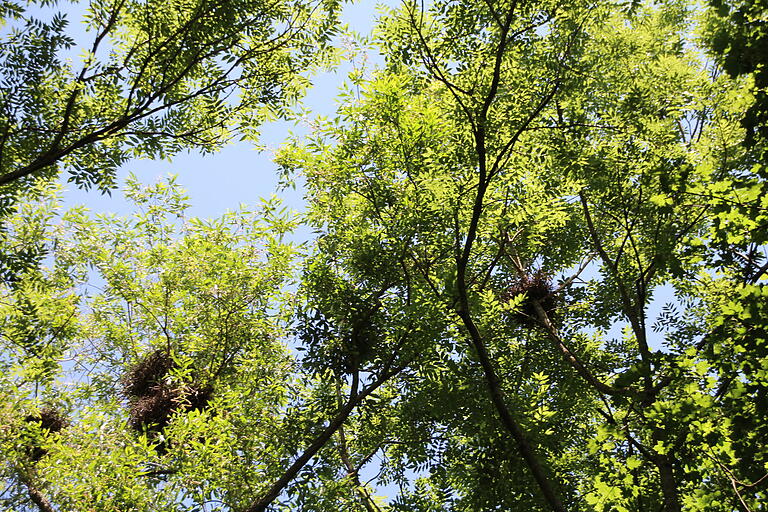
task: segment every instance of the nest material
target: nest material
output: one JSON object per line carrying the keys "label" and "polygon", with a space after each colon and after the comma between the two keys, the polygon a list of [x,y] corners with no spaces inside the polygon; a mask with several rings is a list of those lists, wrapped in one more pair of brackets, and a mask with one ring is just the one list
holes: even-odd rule
{"label": "nest material", "polygon": [[198,387],[191,386],[186,388],[186,392],[182,398],[185,411],[196,410],[202,410],[205,408],[212,397],[213,391],[212,386],[207,386],[198,388]]}
{"label": "nest material", "polygon": [[123,385],[123,392],[129,400],[129,417],[128,424],[134,429],[141,432],[159,433],[168,425],[173,414],[180,411],[201,410],[205,408],[210,400],[213,391],[210,386],[199,386],[191,383],[179,385],[167,378],[169,372],[174,366],[172,359],[167,353],[156,350],[127,372],[121,381]]}
{"label": "nest material", "polygon": [[150,430],[161,430],[166,427],[176,407],[176,401],[177,397],[175,391],[164,386],[157,386],[152,392],[135,400],[130,404],[129,419],[129,425],[137,431]]}
{"label": "nest material", "polygon": [[141,431],[147,430],[158,432],[167,426],[173,414],[178,411],[185,412],[205,409],[212,396],[212,389],[209,385],[205,387],[187,386],[180,388],[172,388],[165,385],[154,387],[151,393],[141,397],[131,403],[129,425],[136,430]]}
{"label": "nest material", "polygon": [[538,314],[533,302],[538,302],[551,320],[555,316],[558,304],[551,279],[545,274],[539,271],[534,274],[523,276],[509,286],[503,295],[503,300],[510,301],[521,295],[526,295],[518,308],[513,314],[513,318],[520,324],[528,326],[535,326],[540,325]]}
{"label": "nest material", "polygon": [[[56,408],[50,406],[46,406],[36,413],[25,416],[24,420],[27,424],[34,423],[39,423],[43,435],[47,435],[59,432],[69,425],[69,420],[65,414]],[[49,452],[41,447],[37,441],[30,443],[26,449],[28,456],[32,461],[37,462]]]}
{"label": "nest material", "polygon": [[161,350],[156,350],[143,359],[126,373],[121,380],[125,397],[139,399],[148,395],[152,394],[155,388],[162,385],[163,380],[167,374],[174,367],[174,363],[168,352]]}

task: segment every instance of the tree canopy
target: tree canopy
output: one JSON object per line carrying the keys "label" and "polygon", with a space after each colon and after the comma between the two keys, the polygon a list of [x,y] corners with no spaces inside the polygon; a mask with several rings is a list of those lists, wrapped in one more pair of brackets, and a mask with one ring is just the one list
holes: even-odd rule
{"label": "tree canopy", "polygon": [[189,147],[211,153],[238,132],[252,136],[261,121],[282,111],[286,103],[296,99],[307,79],[299,73],[321,61],[330,36],[334,33],[338,1],[254,1],[226,0],[170,1],[94,0],[86,3],[84,17],[86,41],[76,62],[61,55],[78,47],[74,38],[67,33],[68,16],[56,9],[56,2],[4,2],[0,16],[8,28],[0,55],[0,69],[4,80],[0,86],[0,185],[25,184],[25,180],[67,170],[70,181],[87,188],[96,187],[105,191],[115,187],[114,171],[131,157],[164,158]]}
{"label": "tree canopy", "polygon": [[[188,4],[91,4],[89,23],[112,41],[106,61],[86,53],[81,78],[55,65],[58,46],[69,44],[61,17],[48,24],[29,21],[21,7],[9,3],[4,16],[16,24],[3,51],[3,108],[20,107],[4,118],[3,199],[0,300],[0,402],[3,503],[8,510],[340,511],[761,511],[768,502],[768,282],[764,48],[767,9],[758,2],[713,2],[704,10],[684,0],[649,2],[483,0],[406,1],[383,12],[368,43],[385,61],[375,69],[355,67],[340,95],[336,116],[316,119],[309,134],[285,141],[275,157],[285,186],[302,185],[308,209],[300,216],[274,198],[209,220],[188,217],[189,200],[173,178],[148,186],[132,175],[122,191],[135,209],[133,216],[92,216],[84,206],[64,211],[54,177],[64,169],[81,185],[114,188],[114,169],[130,155],[164,156],[189,146],[214,151],[233,133],[253,136],[266,108],[283,115],[298,97],[306,68],[332,62],[338,4],[217,1]],[[315,230],[310,244],[294,244],[290,232],[302,224]],[[99,132],[138,102],[146,109],[106,132]]]}

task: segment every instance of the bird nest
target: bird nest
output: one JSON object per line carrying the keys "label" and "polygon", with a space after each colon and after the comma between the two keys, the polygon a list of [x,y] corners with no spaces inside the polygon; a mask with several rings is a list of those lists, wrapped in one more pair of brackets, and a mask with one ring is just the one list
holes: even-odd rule
{"label": "bird nest", "polygon": [[167,352],[163,350],[155,350],[140,361],[134,366],[122,377],[121,382],[125,396],[130,399],[135,398],[139,398],[153,394],[153,390],[161,385],[170,370],[175,366],[173,360]]}
{"label": "bird nest", "polygon": [[213,393],[211,386],[202,386],[191,382],[187,383],[174,382],[169,373],[175,366],[173,360],[166,352],[158,350],[149,354],[126,373],[121,380],[124,395],[129,399],[129,418],[128,423],[134,430],[142,432],[158,433],[166,427],[174,413],[205,409]]}
{"label": "bird nest", "polygon": [[206,407],[212,396],[212,388],[208,386],[204,387],[198,387],[191,384],[176,388],[165,385],[159,385],[152,389],[150,393],[135,399],[130,403],[129,416],[129,425],[137,431],[159,432],[168,425],[173,414],[177,412],[187,412],[193,410],[201,410]]}
{"label": "bird nest", "polygon": [[[57,408],[50,406],[46,406],[35,413],[25,416],[24,421],[28,424],[37,423],[44,436],[59,432],[69,425],[69,420],[65,414]],[[37,462],[48,453],[48,450],[42,447],[40,438],[30,440],[26,448],[27,454],[32,461]]]}
{"label": "bird nest", "polygon": [[551,319],[556,315],[558,303],[553,284],[550,278],[544,272],[539,271],[533,274],[521,276],[506,289],[502,295],[502,300],[511,301],[522,295],[525,297],[511,316],[519,323],[528,326],[535,326],[540,325],[539,316],[535,306],[536,301]]}

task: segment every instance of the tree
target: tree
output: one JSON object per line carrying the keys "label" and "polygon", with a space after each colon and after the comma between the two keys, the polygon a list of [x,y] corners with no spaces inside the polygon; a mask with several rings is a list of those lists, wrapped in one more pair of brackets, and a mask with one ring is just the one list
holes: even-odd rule
{"label": "tree", "polygon": [[[68,29],[68,15],[55,11],[56,2],[22,3],[4,2],[0,10],[0,25],[7,25],[0,50],[0,222],[17,194],[31,188],[37,178],[54,179],[64,170],[77,186],[108,192],[115,187],[115,171],[130,158],[169,158],[183,150],[213,153],[236,136],[256,140],[261,122],[285,114],[287,106],[295,103],[307,84],[306,71],[334,60],[328,43],[336,30],[339,2],[333,0],[276,2],[228,0],[176,1],[95,0],[69,8],[69,12],[83,9],[84,39],[91,39],[73,60],[78,44]],[[24,250],[0,254],[0,277],[12,281],[20,270],[38,265],[37,255]]]}
{"label": "tree", "polygon": [[[387,65],[371,74],[355,69],[335,119],[317,121],[315,133],[285,145],[277,155],[287,180],[304,179],[309,207],[305,218],[318,237],[301,264],[299,288],[290,288],[296,249],[282,240],[295,221],[270,200],[255,216],[239,212],[210,223],[185,218],[185,197],[172,183],[145,188],[132,181],[127,190],[141,212],[133,217],[89,219],[83,209],[58,215],[54,196],[42,185],[30,194],[42,202],[16,201],[0,252],[22,249],[48,257],[49,267],[30,266],[2,286],[3,355],[4,425],[0,437],[9,506],[37,510],[264,510],[435,511],[451,510],[756,511],[765,509],[768,453],[761,442],[766,433],[765,216],[768,207],[757,145],[746,145],[741,113],[750,103],[750,77],[729,76],[705,60],[708,27],[686,2],[631,3],[484,1],[436,1],[427,8],[410,1],[384,15],[375,33]],[[366,481],[371,472],[376,483],[400,489],[386,505]]]}
{"label": "tree", "polygon": [[[748,287],[741,271],[718,260],[713,246],[726,237],[739,247],[747,241],[737,233],[764,226],[765,203],[761,181],[747,188],[734,180],[750,171],[754,155],[741,148],[744,133],[737,122],[746,85],[717,74],[697,57],[690,10],[682,1],[618,10],[607,4],[435,3],[427,13],[410,3],[382,23],[380,37],[388,53],[388,68],[350,95],[337,120],[324,126],[309,143],[284,150],[281,161],[289,172],[302,172],[308,184],[312,223],[320,230],[318,249],[304,281],[310,306],[335,317],[349,298],[327,294],[327,273],[357,292],[356,298],[371,307],[379,289],[418,305],[413,317],[403,305],[376,301],[377,315],[398,316],[415,329],[424,304],[439,305],[446,318],[416,351],[412,377],[392,402],[396,446],[386,448],[394,481],[410,470],[425,474],[393,506],[405,510],[567,509],[622,510],[756,510],[764,500],[765,454],[751,433],[763,431],[762,376],[764,332],[761,321],[764,268],[750,268]],[[666,292],[671,297],[656,319],[648,313],[655,296]],[[753,260],[763,246],[751,238]],[[726,221],[740,230],[724,231]]]}
{"label": "tree", "polygon": [[[721,63],[724,70],[732,77],[744,75],[750,76],[754,82],[754,103],[748,107],[742,120],[746,133],[745,142],[751,145],[764,145],[767,137],[766,127],[768,119],[768,58],[765,53],[768,46],[768,25],[766,21],[768,10],[764,4],[750,0],[730,2],[711,1],[706,35],[708,44]],[[766,153],[761,153],[763,161]]]}
{"label": "tree", "polygon": [[261,121],[284,112],[285,104],[295,100],[308,80],[300,73],[322,61],[330,36],[334,33],[338,3],[332,0],[274,2],[229,0],[165,1],[93,0],[85,8],[86,34],[93,39],[74,63],[64,55],[75,50],[75,40],[67,31],[67,15],[42,9],[56,2],[40,2],[40,7],[5,1],[0,12],[3,25],[8,24],[0,54],[0,185],[4,185],[3,196],[28,185],[30,178],[56,176],[63,169],[77,185],[107,191],[115,187],[114,170],[131,157],[166,158],[187,148],[212,153],[238,133],[253,137]]}
{"label": "tree", "polygon": [[[4,505],[19,510],[222,510],[263,510],[284,493],[315,455],[366,400],[401,369],[391,357],[374,379],[358,375],[345,400],[331,372],[305,372],[285,346],[286,326],[292,307],[291,295],[285,288],[294,269],[296,247],[283,239],[296,225],[296,218],[275,200],[266,200],[258,210],[234,212],[208,222],[186,217],[188,200],[173,180],[146,187],[131,178],[125,192],[138,211],[130,217],[90,217],[84,207],[62,213],[57,192],[44,183],[15,205],[0,246],[3,251],[19,244],[47,252],[50,266],[25,270],[14,283],[3,285],[0,314],[3,354],[3,428],[0,433]],[[361,487],[344,481],[338,492]]]}
{"label": "tree", "polygon": [[[126,193],[139,210],[135,216],[90,218],[83,207],[61,214],[56,196],[48,191],[38,205],[23,203],[3,239],[3,247],[20,243],[50,246],[52,266],[27,272],[12,289],[3,289],[3,407],[3,477],[13,485],[2,496],[11,509],[32,501],[41,509],[78,510],[165,510],[222,503],[231,508],[242,508],[280,468],[281,458],[293,448],[277,434],[285,429],[280,412],[297,406],[297,394],[302,392],[286,348],[278,342],[284,310],[282,286],[291,271],[294,248],[281,239],[296,223],[276,202],[265,202],[259,211],[236,211],[210,223],[186,218],[187,199],[172,181],[145,188],[130,180]],[[53,410],[70,424],[50,429],[46,419]]]}

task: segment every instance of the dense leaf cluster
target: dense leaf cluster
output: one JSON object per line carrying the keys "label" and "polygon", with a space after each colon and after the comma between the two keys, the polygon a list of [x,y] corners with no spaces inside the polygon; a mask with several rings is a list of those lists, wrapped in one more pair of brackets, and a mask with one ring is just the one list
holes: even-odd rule
{"label": "dense leaf cluster", "polygon": [[[757,512],[768,504],[768,212],[763,125],[765,11],[759,2],[716,2],[699,14],[686,0],[620,3],[586,0],[529,2],[518,0],[405,2],[383,12],[367,50],[346,45],[354,67],[333,118],[314,120],[308,134],[286,141],[275,156],[285,180],[303,182],[308,206],[301,220],[274,199],[209,220],[188,218],[188,200],[173,179],[146,186],[131,176],[123,192],[136,209],[132,216],[93,216],[83,207],[63,212],[58,190],[48,179],[66,167],[78,183],[109,189],[114,168],[130,156],[167,156],[190,146],[213,151],[237,125],[245,134],[256,128],[265,104],[279,114],[300,89],[303,68],[324,62],[338,4],[204,0],[189,2],[91,2],[86,21],[110,51],[86,53],[79,76],[59,60],[72,42],[63,16],[43,23],[18,4],[5,3],[0,14],[15,24],[0,55],[2,205],[0,251],[0,401],[0,473],[6,485],[0,499],[7,510],[418,511]],[[299,247],[286,240],[301,221],[315,230],[314,242]],[[357,51],[381,51],[385,64],[373,71],[360,66]]]}

